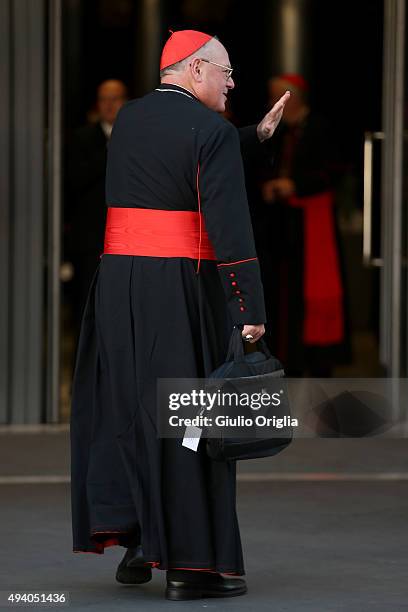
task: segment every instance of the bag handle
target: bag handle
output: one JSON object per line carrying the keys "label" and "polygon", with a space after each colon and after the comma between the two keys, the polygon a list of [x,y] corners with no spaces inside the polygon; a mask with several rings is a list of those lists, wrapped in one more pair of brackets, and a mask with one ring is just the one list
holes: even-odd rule
{"label": "bag handle", "polygon": [[[244,345],[244,341],[242,337],[242,333],[243,325],[234,326],[230,339],[226,360],[226,361],[243,362],[245,358]],[[271,358],[271,354],[269,349],[263,337],[261,337],[256,343],[258,346],[266,356],[267,358]]]}

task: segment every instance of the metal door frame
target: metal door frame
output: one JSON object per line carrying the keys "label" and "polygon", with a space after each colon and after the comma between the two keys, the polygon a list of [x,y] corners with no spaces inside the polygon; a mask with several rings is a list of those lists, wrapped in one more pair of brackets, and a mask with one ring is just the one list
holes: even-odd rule
{"label": "metal door frame", "polygon": [[45,0],[0,0],[0,48],[1,52],[0,85],[2,94],[0,98],[0,190],[1,250],[0,303],[0,424],[40,423],[44,417],[43,386],[44,376],[44,274],[43,241],[44,237],[45,107],[44,87],[46,75],[45,22]]}
{"label": "metal door frame", "polygon": [[405,350],[402,344],[401,331],[402,299],[401,290],[402,272],[401,268],[402,246],[401,234],[402,210],[403,135],[404,121],[404,74],[405,34],[405,0],[384,0],[383,73],[383,131],[385,135],[383,146],[381,207],[382,211],[382,242],[381,247],[383,264],[380,273],[380,359],[387,369],[387,374],[393,377],[401,377],[401,350]]}
{"label": "metal door frame", "polygon": [[48,204],[47,268],[47,339],[46,402],[46,422],[51,423],[59,423],[60,409],[60,378],[61,292],[60,274],[61,256],[62,185],[62,0],[48,0],[49,20],[49,70],[48,93]]}

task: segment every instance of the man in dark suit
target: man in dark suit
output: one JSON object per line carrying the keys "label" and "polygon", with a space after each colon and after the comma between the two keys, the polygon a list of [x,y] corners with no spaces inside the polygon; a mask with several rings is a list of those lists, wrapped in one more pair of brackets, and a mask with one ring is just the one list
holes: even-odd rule
{"label": "man in dark suit", "polygon": [[127,99],[127,89],[124,83],[118,80],[106,80],[97,87],[96,108],[98,121],[80,128],[75,134],[69,150],[67,169],[68,192],[66,200],[65,223],[67,227],[66,248],[66,259],[72,262],[74,275],[72,282],[72,309],[75,332],[79,333],[82,312],[85,305],[88,289],[103,249],[104,232],[106,216],[105,195],[105,180],[107,145],[117,113]]}

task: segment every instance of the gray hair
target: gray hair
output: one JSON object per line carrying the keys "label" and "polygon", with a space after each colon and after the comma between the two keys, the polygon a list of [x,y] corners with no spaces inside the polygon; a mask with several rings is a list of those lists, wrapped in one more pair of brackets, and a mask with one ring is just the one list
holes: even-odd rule
{"label": "gray hair", "polygon": [[192,58],[197,56],[197,51],[200,51],[200,56],[204,59],[209,59],[212,51],[212,44],[213,40],[219,40],[217,36],[215,36],[192,54],[180,61],[168,66],[160,71],[160,78],[166,76],[175,72],[180,72],[184,71],[187,65],[191,62]]}

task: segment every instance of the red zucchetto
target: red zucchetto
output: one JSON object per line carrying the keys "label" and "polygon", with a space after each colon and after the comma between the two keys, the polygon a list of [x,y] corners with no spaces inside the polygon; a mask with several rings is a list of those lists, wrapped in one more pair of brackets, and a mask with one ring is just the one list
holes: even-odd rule
{"label": "red zucchetto", "polygon": [[190,30],[184,30],[180,31],[172,32],[163,49],[160,64],[160,70],[172,65],[184,59],[192,54],[213,38],[213,36],[198,31]]}
{"label": "red zucchetto", "polygon": [[305,78],[298,74],[282,74],[277,77],[278,79],[286,81],[290,83],[299,89],[303,91],[308,91],[309,87],[309,85]]}

